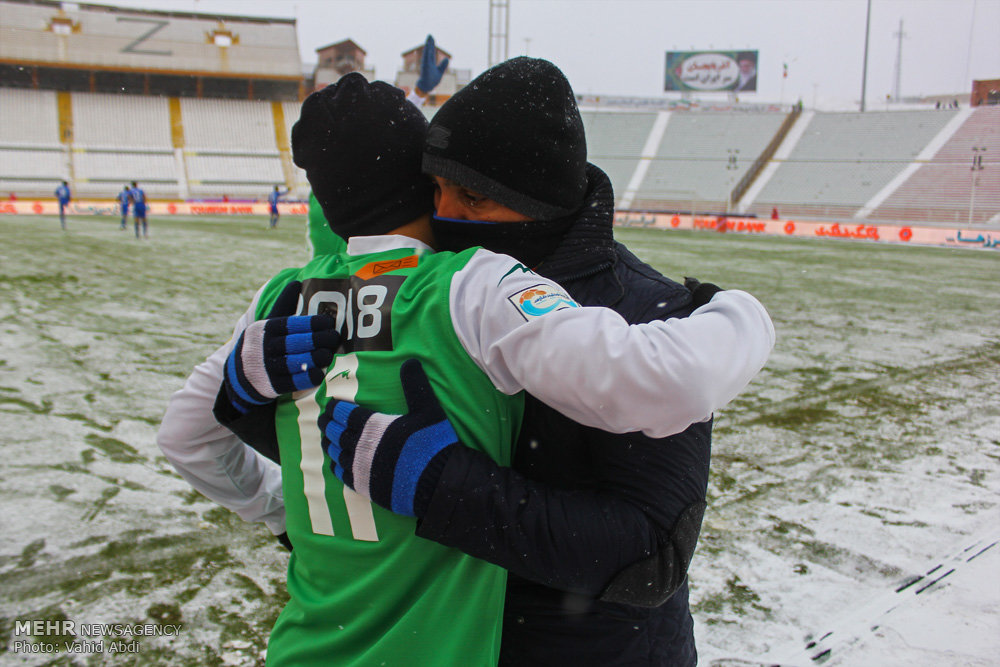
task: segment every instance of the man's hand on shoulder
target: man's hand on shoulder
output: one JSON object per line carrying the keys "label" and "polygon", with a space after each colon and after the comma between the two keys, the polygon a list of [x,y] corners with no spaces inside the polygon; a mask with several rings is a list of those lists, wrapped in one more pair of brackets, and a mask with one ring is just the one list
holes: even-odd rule
{"label": "man's hand on shoulder", "polygon": [[318,425],[323,434],[322,445],[329,455],[334,474],[346,485],[364,497],[397,514],[422,518],[451,452],[459,441],[436,396],[419,361],[411,359],[402,364],[400,376],[408,410],[404,416],[374,412],[349,401],[330,401],[319,418]]}

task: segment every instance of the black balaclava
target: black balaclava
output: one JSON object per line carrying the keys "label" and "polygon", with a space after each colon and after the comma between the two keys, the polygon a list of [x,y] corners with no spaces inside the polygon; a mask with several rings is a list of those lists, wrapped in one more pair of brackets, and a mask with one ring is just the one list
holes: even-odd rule
{"label": "black balaclava", "polygon": [[428,123],[423,113],[407,100],[401,90],[381,81],[370,83],[359,73],[350,73],[327,87],[310,95],[303,104],[299,119],[292,128],[292,150],[295,164],[306,171],[306,176],[332,230],[344,239],[357,235],[382,235],[433,210],[433,186],[420,171],[421,157]]}

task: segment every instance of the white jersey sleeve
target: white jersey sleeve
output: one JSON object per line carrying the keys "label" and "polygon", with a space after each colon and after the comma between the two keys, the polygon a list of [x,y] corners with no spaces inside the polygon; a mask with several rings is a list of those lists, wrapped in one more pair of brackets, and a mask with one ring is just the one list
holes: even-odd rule
{"label": "white jersey sleeve", "polygon": [[194,369],[182,388],[172,395],[157,435],[157,442],[165,456],[191,486],[210,499],[231,510],[247,521],[262,521],[275,534],[285,533],[285,512],[282,492],[280,467],[248,446],[215,420],[213,409],[223,378],[225,361],[242,331],[251,323],[261,291],[236,325],[232,339],[214,352]]}
{"label": "white jersey sleeve", "polygon": [[617,433],[640,431],[656,439],[681,432],[691,424],[708,419],[712,413],[733,399],[764,366],[776,339],[773,325],[764,307],[753,296],[738,290],[722,291],[688,317],[631,326],[611,308],[579,307],[559,285],[530,271],[510,257],[480,249],[453,278],[450,294],[451,316],[461,345],[500,391],[511,394],[523,389],[579,423]]}

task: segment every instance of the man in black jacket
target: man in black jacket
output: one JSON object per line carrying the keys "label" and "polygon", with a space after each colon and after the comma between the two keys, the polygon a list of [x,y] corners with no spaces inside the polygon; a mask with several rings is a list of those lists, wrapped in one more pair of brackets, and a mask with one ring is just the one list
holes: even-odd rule
{"label": "man in black jacket", "polygon": [[[702,522],[709,470],[711,421],[694,424],[681,433],[657,441],[637,433],[618,435],[583,427],[530,397],[512,468],[504,468],[470,449],[456,447],[441,471],[425,514],[419,518],[417,534],[502,566],[509,571],[500,665],[694,665],[697,659],[685,577]],[[543,276],[558,280],[579,304],[610,306],[631,323],[686,316],[719,288],[692,283],[693,291],[660,275],[613,239],[613,195],[610,181],[600,169],[587,163],[583,126],[572,90],[562,73],[548,61],[516,57],[487,71],[450,99],[431,120],[422,168],[436,183],[434,229],[438,250],[458,250],[477,245],[512,255]]]}
{"label": "man in black jacket", "polygon": [[[704,513],[709,466],[711,421],[694,424],[679,434],[655,440],[638,433],[613,434],[581,426],[529,397],[512,468],[505,468],[467,448],[454,446],[439,470],[421,475],[421,486],[436,473],[426,510],[418,516],[418,535],[502,566],[509,571],[500,661],[501,665],[692,665],[697,663],[686,577]],[[581,305],[604,305],[615,310],[631,323],[685,316],[710,299],[718,287],[692,282],[687,288],[662,276],[613,239],[613,192],[606,174],[586,161],[585,133],[573,93],[563,74],[548,61],[518,57],[488,70],[447,102],[432,119],[425,150],[424,169],[436,183],[434,228],[438,250],[455,250],[478,245],[516,257],[535,272],[559,281]],[[272,430],[258,422],[227,425],[258,450],[267,452],[261,436]],[[381,455],[371,465],[396,466],[392,458]]]}

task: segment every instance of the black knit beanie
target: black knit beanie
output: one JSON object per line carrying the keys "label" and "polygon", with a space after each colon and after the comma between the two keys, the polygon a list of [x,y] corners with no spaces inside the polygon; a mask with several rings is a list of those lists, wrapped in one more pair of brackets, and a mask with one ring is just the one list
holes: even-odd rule
{"label": "black knit beanie", "polygon": [[427,137],[422,166],[424,173],[448,179],[535,220],[548,220],[572,213],[582,204],[587,186],[586,172],[587,156],[585,132],[573,91],[563,73],[549,61],[518,56],[497,65],[483,73],[448,100],[433,117]]}
{"label": "black knit beanie", "polygon": [[306,171],[306,176],[332,230],[344,239],[357,235],[375,235],[387,233],[433,210],[433,187],[420,171],[421,157],[428,123],[422,112],[406,100],[402,91],[382,81],[370,83],[359,73],[350,73],[327,87],[310,95],[303,103],[299,119],[292,128],[293,163]]}

